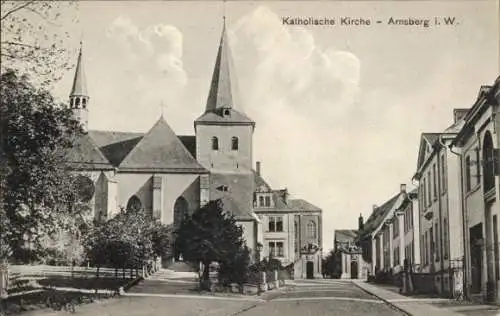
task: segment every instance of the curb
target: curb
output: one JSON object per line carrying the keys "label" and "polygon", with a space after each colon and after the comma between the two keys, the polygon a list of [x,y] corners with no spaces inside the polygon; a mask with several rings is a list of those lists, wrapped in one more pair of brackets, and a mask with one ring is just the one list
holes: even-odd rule
{"label": "curb", "polygon": [[119,295],[122,295],[132,287],[134,286],[141,281],[144,280],[144,277],[140,276],[136,278],[128,282],[128,283],[123,286],[119,287],[118,290]]}
{"label": "curb", "polygon": [[366,293],[376,297],[381,300],[390,307],[395,310],[404,314],[405,315],[410,316],[414,316],[402,308],[398,306],[386,299],[374,293],[359,285],[358,282],[353,282],[351,281],[354,285]]}

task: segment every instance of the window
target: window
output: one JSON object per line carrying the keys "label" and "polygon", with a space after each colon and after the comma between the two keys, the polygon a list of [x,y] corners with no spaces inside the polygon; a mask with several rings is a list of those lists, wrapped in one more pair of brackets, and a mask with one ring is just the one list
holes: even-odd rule
{"label": "window", "polygon": [[413,205],[410,205],[409,214],[410,212],[409,221],[409,228],[412,229],[413,227]]}
{"label": "window", "polygon": [[435,249],[436,255],[435,260],[438,261],[440,260],[440,247],[439,240],[440,240],[439,236],[438,223],[435,223],[435,238],[434,238],[436,245],[435,244]]}
{"label": "window", "polygon": [[399,219],[397,215],[396,214],[394,218],[393,229],[393,238],[395,238],[399,236]]}
{"label": "window", "polygon": [[86,100],[87,102],[86,98],[83,98],[82,101],[82,105],[85,110],[86,107]]}
{"label": "window", "polygon": [[136,212],[138,212],[142,210],[142,203],[140,199],[136,196],[134,194],[128,201],[126,209],[129,211]]}
{"label": "window", "polygon": [[495,187],[495,153],[492,139],[491,135],[488,131],[484,137],[482,153],[483,153],[483,179],[484,193],[488,192]]}
{"label": "window", "polygon": [[218,138],[214,136],[213,138],[212,136],[212,150],[219,150],[219,145]]}
{"label": "window", "polygon": [[231,142],[232,146],[232,150],[238,150],[239,146],[239,142],[238,137],[232,137]]}
{"label": "window", "polygon": [[272,241],[270,242],[269,243],[269,255],[275,257],[284,257],[284,243],[282,242]]}
{"label": "window", "polygon": [[422,187],[420,189],[420,194],[422,199],[421,203],[422,207],[423,210],[425,208],[427,204],[426,203],[426,180],[425,177],[422,181]]}
{"label": "window", "polygon": [[263,204],[267,207],[270,207],[271,206],[270,197],[271,196],[265,196],[265,204]]}
{"label": "window", "polygon": [[479,148],[475,148],[476,159],[475,161],[476,169],[476,173],[474,176],[475,179],[474,184],[475,185],[479,184],[480,176],[481,172],[480,171],[481,164],[480,163],[480,152]]}
{"label": "window", "polygon": [[74,104],[74,100],[72,97],[70,100],[70,108],[72,108]]}
{"label": "window", "polygon": [[307,235],[309,239],[315,239],[316,237],[316,226],[315,222],[311,220],[311,221],[308,222],[307,227]]}
{"label": "window", "polygon": [[444,218],[443,221],[443,243],[444,247],[443,252],[443,258],[444,260],[448,259],[448,223],[446,218]]}
{"label": "window", "polygon": [[76,98],[75,100],[75,104],[76,108],[79,108],[80,102],[80,98]]}
{"label": "window", "polygon": [[433,177],[433,186],[434,200],[438,199],[437,198],[437,191],[436,174],[436,165],[434,162],[433,167],[432,173]]}
{"label": "window", "polygon": [[263,206],[264,204],[264,197],[263,196],[259,196],[259,206]]}
{"label": "window", "polygon": [[470,191],[471,189],[471,160],[469,155],[467,155],[465,160],[466,182],[466,191]]}
{"label": "window", "polygon": [[446,168],[447,168],[445,159],[445,155],[444,153],[441,157],[441,185],[443,193],[446,192],[447,188],[447,175]]}
{"label": "window", "polygon": [[428,180],[427,187],[428,190],[427,195],[427,202],[429,206],[432,204],[432,197],[431,192],[432,189],[431,174],[429,170],[427,173],[427,182]]}
{"label": "window", "polygon": [[281,216],[270,216],[269,219],[269,223],[268,228],[269,226],[269,232],[282,232],[283,230],[283,217]]}

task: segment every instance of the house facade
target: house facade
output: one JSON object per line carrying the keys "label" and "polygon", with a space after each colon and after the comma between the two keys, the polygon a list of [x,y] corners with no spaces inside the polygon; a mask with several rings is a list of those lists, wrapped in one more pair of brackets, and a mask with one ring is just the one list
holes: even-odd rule
{"label": "house facade", "polygon": [[366,279],[370,266],[364,261],[359,241],[359,232],[362,231],[364,225],[363,218],[360,213],[358,220],[358,230],[350,229],[335,230],[334,235],[334,253],[336,266],[335,277],[343,279]]}
{"label": "house facade", "polygon": [[257,161],[255,175],[254,211],[258,215],[262,228],[262,258],[272,258],[280,260],[284,266],[294,266],[294,278],[316,278],[322,275],[321,257],[322,229],[322,209],[302,199],[290,199],[288,189],[275,190],[270,187],[261,174],[261,163]]}
{"label": "house facade", "polygon": [[500,102],[500,76],[492,86],[481,86],[477,99],[464,118],[464,124],[451,144],[453,150],[457,152],[460,162],[460,181],[457,182],[461,191],[461,201],[460,205],[463,218],[465,272],[464,279],[466,295],[473,297],[477,296],[489,301],[499,301],[500,260],[499,255],[499,230],[498,219],[500,215],[499,202],[500,195],[499,170],[499,155],[498,150],[500,142],[497,132],[500,126],[497,115]]}

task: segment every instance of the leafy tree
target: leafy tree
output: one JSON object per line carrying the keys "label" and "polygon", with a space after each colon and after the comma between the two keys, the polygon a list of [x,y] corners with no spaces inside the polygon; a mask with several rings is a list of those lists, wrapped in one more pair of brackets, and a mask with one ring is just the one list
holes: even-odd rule
{"label": "leafy tree", "polygon": [[141,212],[136,212],[132,210],[123,210],[118,215],[107,221],[96,226],[88,235],[85,241],[85,247],[88,258],[93,264],[100,266],[108,266],[116,268],[131,267],[139,267],[158,256],[169,256],[171,253],[171,227],[156,222],[150,217]]}
{"label": "leafy tree", "polygon": [[323,265],[322,269],[324,274],[330,277],[335,277],[340,275],[340,268],[339,264],[341,264],[338,257],[338,253],[333,250],[331,250],[325,258],[324,258],[322,263]]}
{"label": "leafy tree", "polygon": [[81,213],[85,211],[85,207],[74,207],[78,201],[76,188],[73,184],[74,177],[66,164],[66,157],[75,139],[81,132],[78,122],[72,118],[71,111],[62,105],[56,104],[51,94],[43,89],[36,89],[28,80],[27,76],[19,76],[11,69],[0,75],[0,133],[3,152],[2,165],[7,171],[2,183],[3,194],[2,199],[2,243],[7,243],[16,257],[22,256],[27,247],[34,250],[41,250],[40,237],[51,236],[61,230],[72,228]]}
{"label": "leafy tree", "polygon": [[69,10],[75,7],[76,1],[30,1],[1,1],[1,28],[0,55],[2,62],[2,74],[9,67],[34,75],[44,83],[48,84],[61,78],[62,71],[70,68],[68,53],[63,45],[65,40],[69,38],[69,33],[63,31],[63,25],[59,22],[68,17]]}
{"label": "leafy tree", "polygon": [[215,200],[210,202],[193,213],[191,217],[184,220],[177,232],[176,241],[176,247],[186,261],[203,263],[204,267],[202,278],[205,281],[209,279],[209,266],[213,261],[223,265],[229,265],[236,260],[239,261],[246,266],[248,252],[243,237],[243,231],[241,227],[237,225],[234,216],[228,213],[223,210],[223,202],[220,200]]}

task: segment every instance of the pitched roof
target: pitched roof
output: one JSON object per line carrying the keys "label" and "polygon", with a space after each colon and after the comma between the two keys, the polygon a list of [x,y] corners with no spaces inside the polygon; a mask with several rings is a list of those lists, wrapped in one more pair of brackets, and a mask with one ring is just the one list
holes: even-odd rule
{"label": "pitched roof", "polygon": [[387,201],[381,206],[375,208],[370,216],[364,225],[362,232],[360,232],[361,235],[365,235],[369,234],[380,225],[385,217],[391,210],[398,199],[401,193],[399,192]]}
{"label": "pitched roof", "polygon": [[[246,220],[255,219],[252,215],[254,184],[253,174],[230,174],[210,173],[210,197],[212,200],[221,199],[223,200],[228,199],[231,206],[231,211],[236,218],[242,220]],[[224,191],[223,187],[227,187],[227,191]]]}
{"label": "pitched roof", "polygon": [[85,77],[83,61],[82,54],[82,47],[80,47],[75,73],[75,74],[71,91],[70,96],[88,96],[87,92],[86,77]]}
{"label": "pitched roof", "polygon": [[186,148],[191,154],[195,159],[196,157],[196,136],[192,135],[178,135],[178,137],[182,143],[183,143]]}
{"label": "pitched roof", "polygon": [[228,109],[230,115],[222,115],[222,110],[218,109],[213,112],[206,112],[196,119],[195,124],[202,123],[206,125],[212,124],[223,125],[255,125],[254,121],[244,114],[234,109]]}
{"label": "pitched roof", "polygon": [[91,170],[109,170],[114,169],[112,165],[106,158],[99,149],[97,145],[93,142],[92,138],[87,134],[79,134],[75,139],[73,143],[73,148],[67,152],[66,160],[72,168],[78,169]]}
{"label": "pitched roof", "polygon": [[358,231],[353,229],[342,229],[340,230],[335,230],[335,241],[354,241],[358,236]]}
{"label": "pitched roof", "polygon": [[160,118],[153,127],[145,134],[121,162],[119,166],[120,170],[133,171],[144,171],[194,173],[205,173],[207,172],[194,158],[175,134],[163,117]]}
{"label": "pitched roof", "polygon": [[143,137],[143,133],[130,133],[110,131],[98,131],[92,130],[88,132],[90,136],[99,147],[101,151],[106,157],[114,166],[118,167],[123,160],[137,144]]}
{"label": "pitched roof", "polygon": [[292,199],[288,201],[288,204],[292,210],[297,211],[320,211],[322,210],[318,207],[302,199]]}

